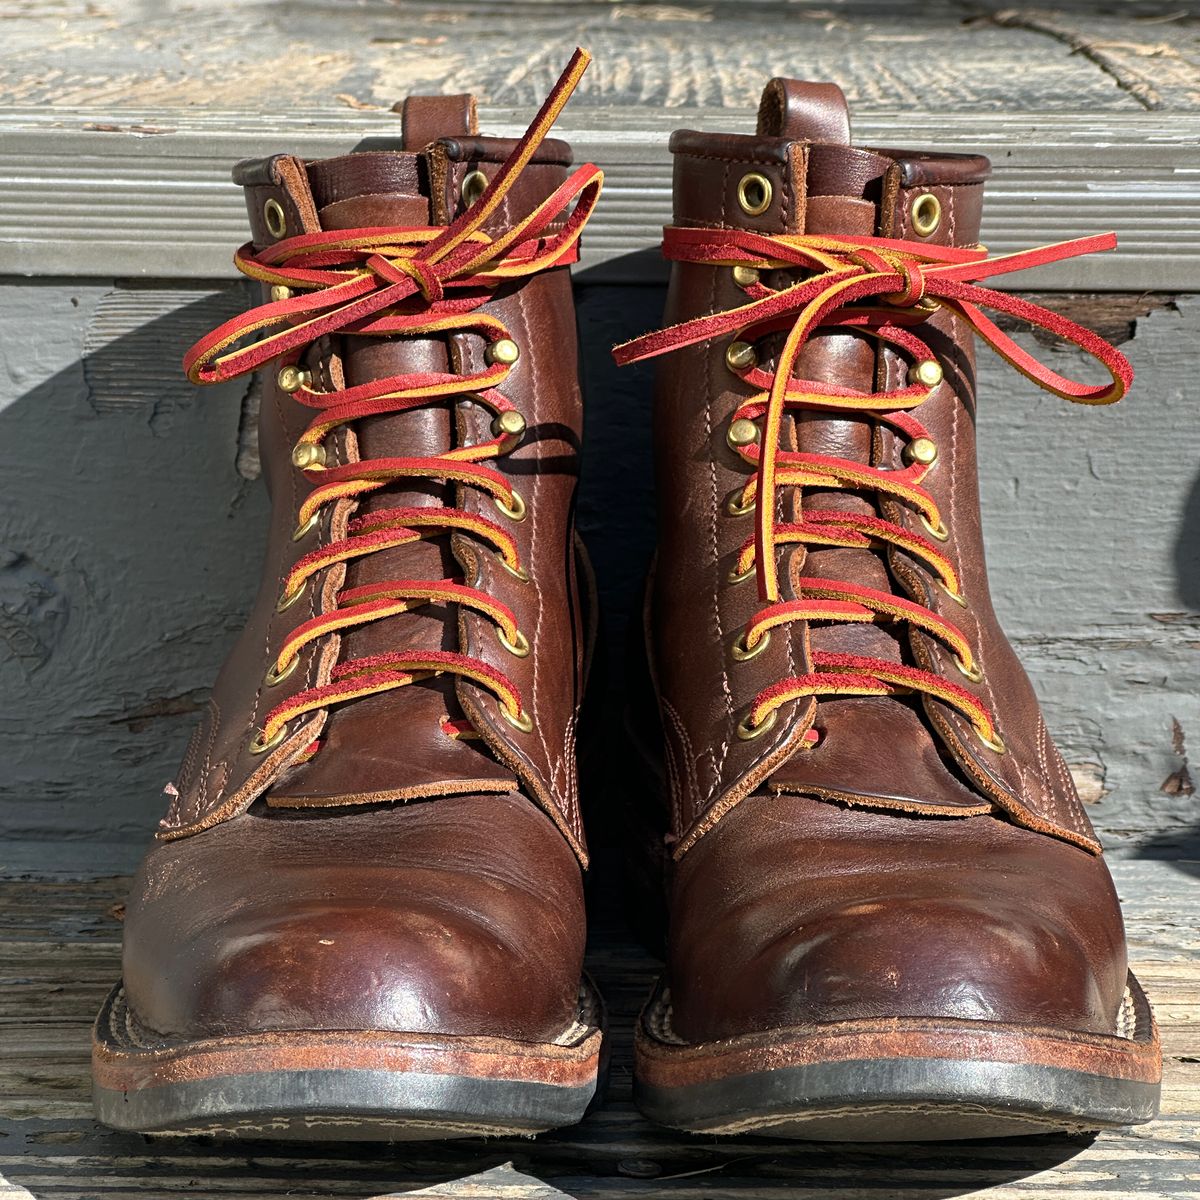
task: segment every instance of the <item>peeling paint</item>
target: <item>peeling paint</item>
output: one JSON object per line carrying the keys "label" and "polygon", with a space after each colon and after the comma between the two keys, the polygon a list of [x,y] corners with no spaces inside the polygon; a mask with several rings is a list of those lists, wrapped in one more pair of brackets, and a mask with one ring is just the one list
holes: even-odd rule
{"label": "peeling paint", "polygon": [[50,658],[61,637],[69,616],[69,599],[60,582],[23,553],[0,546],[0,643],[28,677],[44,665]]}
{"label": "peeling paint", "polygon": [[1099,804],[1110,792],[1105,786],[1106,776],[1106,768],[1102,762],[1094,761],[1068,763],[1068,768],[1080,798],[1087,805]]}
{"label": "peeling paint", "polygon": [[124,725],[131,733],[140,733],[160,719],[195,714],[203,708],[208,695],[208,689],[193,689],[181,694],[154,698],[127,710],[109,722],[115,725]]}
{"label": "peeling paint", "polygon": [[1177,770],[1167,777],[1160,786],[1160,791],[1171,796],[1189,796],[1195,793],[1195,786],[1190,774],[1184,730],[1178,719],[1172,717],[1172,747],[1176,755],[1182,760]]}

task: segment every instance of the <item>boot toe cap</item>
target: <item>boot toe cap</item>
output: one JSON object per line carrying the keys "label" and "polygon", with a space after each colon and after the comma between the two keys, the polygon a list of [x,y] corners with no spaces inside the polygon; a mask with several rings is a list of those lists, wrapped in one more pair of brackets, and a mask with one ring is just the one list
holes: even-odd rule
{"label": "boot toe cap", "polygon": [[795,1025],[895,1018],[974,1020],[1092,1032],[1112,1032],[1126,982],[1124,938],[1117,901],[1104,863],[1079,849],[987,817],[941,822],[843,810],[795,797],[777,797],[728,816],[687,855],[677,881],[669,972],[675,1028],[687,1041],[702,1042]]}
{"label": "boot toe cap", "polygon": [[[415,809],[342,814],[337,823],[247,816],[191,839],[154,848],[135,886],[125,930],[124,979],[130,1007],[152,1032],[189,1038],[295,1030],[373,1030],[553,1040],[575,1017],[582,960],[584,923],[580,874],[570,850],[549,823],[518,796],[507,813],[505,797],[449,799]],[[486,806],[489,822],[506,821],[504,844],[471,825],[472,801]]]}

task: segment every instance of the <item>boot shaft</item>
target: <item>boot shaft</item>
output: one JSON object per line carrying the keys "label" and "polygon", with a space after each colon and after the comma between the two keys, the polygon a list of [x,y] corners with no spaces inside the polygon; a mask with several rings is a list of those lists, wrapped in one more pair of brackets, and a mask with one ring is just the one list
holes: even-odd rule
{"label": "boot shaft", "polygon": [[[975,442],[974,335],[964,309],[920,296],[924,267],[918,265],[894,293],[827,308],[803,341],[790,374],[813,394],[784,410],[774,445],[783,470],[808,471],[803,485],[775,488],[777,597],[762,590],[756,471],[767,435],[764,399],[804,303],[779,309],[773,320],[725,321],[716,336],[703,322],[819,277],[821,270],[782,262],[788,236],[827,255],[828,279],[857,265],[855,255],[903,245],[910,262],[977,247],[987,159],[979,156],[854,148],[844,99],[834,87],[776,79],[768,85],[754,136],[679,131],[672,139],[675,191],[672,274],[663,333],[650,352],[677,338],[659,363],[654,421],[660,540],[646,631],[664,715],[664,738],[680,854],[741,799],[760,788],[943,816],[972,816],[992,811],[1093,850],[1099,847],[1061,759],[1050,741],[1030,685],[996,621],[989,596],[979,512]],[[813,680],[824,667],[859,671],[862,659],[888,667],[899,677],[873,695],[804,694],[775,705],[762,725],[750,718],[761,698],[783,680]],[[841,620],[791,620],[745,641],[771,603],[809,604],[814,600],[848,606]],[[872,487],[871,471],[925,490],[929,504]],[[938,678],[938,692],[901,690],[912,670]],[[902,393],[922,392],[919,404],[903,395],[847,405],[847,394]],[[930,614],[936,629],[904,619],[915,604]],[[893,337],[878,322],[881,309],[901,331]],[[842,482],[821,486],[828,463]],[[861,487],[847,481],[846,470],[867,475]],[[725,249],[704,245],[708,228]],[[854,320],[873,308],[875,324]],[[690,321],[695,331],[671,334]]]}
{"label": "boot shaft", "polygon": [[[266,790],[271,806],[322,807],[527,788],[583,855],[573,751],[587,637],[577,575],[573,512],[583,425],[569,263],[574,258],[569,203],[579,191],[557,195],[571,177],[571,148],[543,138],[468,245],[500,241],[549,200],[548,219],[540,219],[518,252],[562,242],[562,264],[459,287],[423,280],[425,308],[435,319],[445,313],[449,328],[388,328],[389,315],[423,310],[420,294],[391,308],[345,321],[276,359],[265,369],[258,435],[273,519],[257,605],[215,689],[176,786],[179,792],[162,832],[177,837],[238,813]],[[239,164],[234,180],[244,187],[253,241],[240,253],[263,280],[263,305],[300,303],[319,292],[269,281],[272,270],[297,263],[375,273],[376,292],[394,280],[389,263],[412,261],[414,252],[463,216],[524,144],[478,136],[472,97],[412,97],[404,106],[404,136],[397,148],[365,151],[311,163],[284,155]],[[297,714],[279,742],[264,749],[255,736],[269,716],[294,698],[331,685],[348,664],[445,656],[466,658],[481,680],[449,672],[428,671],[414,684]],[[441,592],[399,615],[333,628],[281,666],[278,658],[307,623],[319,621],[349,604],[380,602],[397,583],[448,582],[485,594],[512,628],[499,627],[489,610],[449,602]],[[358,463],[385,464],[388,486],[329,500],[310,513],[331,473],[353,477]],[[500,477],[497,491],[441,474],[429,462],[462,459]],[[377,542],[300,579],[305,564],[358,538]],[[402,248],[409,230],[409,258],[375,236],[376,257],[351,248],[385,228]],[[486,683],[493,675],[520,697],[520,712],[497,703]],[[396,393],[425,386],[446,392],[427,401],[396,402]],[[495,457],[472,458],[475,448],[500,441]],[[340,418],[317,436],[312,427],[325,414]],[[334,238],[327,262],[310,256]]]}

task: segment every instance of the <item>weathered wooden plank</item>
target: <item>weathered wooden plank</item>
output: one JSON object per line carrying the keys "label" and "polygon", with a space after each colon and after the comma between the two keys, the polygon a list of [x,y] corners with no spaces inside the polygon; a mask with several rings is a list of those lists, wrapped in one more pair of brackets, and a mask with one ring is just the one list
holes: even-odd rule
{"label": "weathered wooden plank", "polygon": [[[431,1197],[458,1198],[462,1200],[570,1200],[564,1193],[516,1170],[508,1163],[468,1177],[403,1194],[412,1197]],[[377,1196],[372,1200],[392,1200],[402,1193],[389,1193],[385,1196]]]}
{"label": "weathered wooden plank", "polygon": [[126,886],[123,879],[0,882],[0,996],[19,977],[34,989],[0,1015],[0,1177],[0,1197],[125,1200],[180,1195],[263,1200],[273,1196],[354,1197],[443,1185],[446,1195],[472,1195],[469,1176],[511,1162],[518,1177],[503,1197],[541,1200],[531,1179],[575,1198],[641,1196],[779,1198],[800,1194],[851,1200],[931,1200],[959,1194],[998,1200],[1124,1200],[1131,1196],[1196,1196],[1196,1140],[1200,1135],[1200,942],[1200,878],[1164,862],[1117,862],[1115,874],[1126,909],[1135,967],[1152,996],[1163,1032],[1167,1068],[1162,1119],[1147,1128],[1087,1138],[1050,1138],[924,1146],[829,1146],[756,1139],[722,1141],[678,1136],[641,1121],[629,1102],[632,1020],[658,965],[634,944],[617,916],[619,876],[602,856],[600,906],[595,916],[589,966],[609,1001],[614,1058],[609,1101],[579,1127],[536,1139],[388,1147],[332,1144],[314,1146],[143,1138],[102,1130],[89,1119],[87,1064],[90,1018],[118,968],[119,925],[111,913]]}
{"label": "weathered wooden plank", "polygon": [[1038,11],[995,14],[999,4],[928,0],[920,5],[885,5],[869,0],[730,0],[698,4],[616,0],[474,0],[458,3],[319,0],[165,3],[154,6],[96,5],[86,0],[10,0],[2,13],[7,52],[0,70],[0,103],[92,108],[121,101],[154,112],[198,105],[280,112],[308,102],[388,105],[411,90],[477,91],[489,103],[529,106],[542,97],[566,54],[578,41],[593,50],[597,63],[582,86],[580,98],[595,105],[745,106],[755,102],[762,78],[816,62],[842,81],[860,108],[1079,108],[1198,107],[1194,15],[1187,4],[1164,14],[1161,5],[1128,3],[1098,15],[1093,6],[1052,5]]}
{"label": "weathered wooden plank", "polygon": [[[91,112],[0,108],[0,270],[0,274],[219,279],[232,275],[232,249],[247,236],[242,195],[229,181],[230,166],[240,158],[286,150],[314,159],[395,138],[397,117],[385,112],[302,110],[273,114],[268,122],[253,110],[164,112],[149,125],[146,112],[126,107]],[[1040,268],[998,286],[1087,290],[1200,291],[1200,239],[1196,219],[1200,156],[1200,113],[986,112],[920,108],[856,114],[856,136],[862,143],[989,153],[997,164],[985,208],[983,238],[995,252],[1006,252],[1084,233],[1115,229],[1121,241],[1118,251]],[[572,140],[578,160],[594,160],[606,170],[606,190],[584,237],[583,264],[594,282],[660,280],[664,271],[653,249],[670,214],[671,161],[665,145],[672,128],[747,129],[753,128],[753,109],[603,109],[574,105],[565,112],[560,131]],[[484,110],[484,128],[502,134],[519,134],[533,110]]]}

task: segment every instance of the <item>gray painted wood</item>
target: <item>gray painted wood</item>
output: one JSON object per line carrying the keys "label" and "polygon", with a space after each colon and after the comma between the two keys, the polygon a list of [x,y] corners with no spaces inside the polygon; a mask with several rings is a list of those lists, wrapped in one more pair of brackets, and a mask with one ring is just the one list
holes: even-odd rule
{"label": "gray painted wood", "polygon": [[[266,506],[247,429],[245,383],[198,392],[176,374],[183,348],[247,298],[241,288],[159,289],[82,282],[0,285],[0,739],[0,867],[129,868],[160,814],[162,785],[172,777],[193,722],[256,587]],[[1031,675],[1096,823],[1114,848],[1177,839],[1198,821],[1189,758],[1200,742],[1200,476],[1193,412],[1195,347],[1200,336],[1200,297],[1150,300],[1047,298],[1121,341],[1139,376],[1131,396],[1110,411],[1075,407],[1044,395],[987,352],[980,353],[980,434],[986,538],[997,608]],[[658,323],[662,289],[595,287],[584,272],[578,298],[588,394],[585,477],[579,519],[599,571],[613,708],[620,703],[621,646],[652,540],[649,446],[649,368],[615,369],[608,346]],[[1072,353],[1048,349],[1022,334],[1022,343],[1066,371],[1087,369]]]}
{"label": "gray painted wood", "polygon": [[941,1200],[962,1195],[987,1200],[1128,1200],[1132,1197],[1197,1198],[1196,1161],[1200,1127],[1200,864],[1137,860],[1116,863],[1116,880],[1127,914],[1133,964],[1152,998],[1162,1030],[1165,1059],[1163,1117],[1150,1126],[1087,1138],[1045,1138],[922,1146],[803,1144],[761,1138],[721,1140],[680,1136],[642,1121],[630,1103],[633,1019],[659,966],[631,941],[616,910],[616,879],[608,863],[599,867],[607,898],[596,915],[588,966],[608,999],[613,1060],[607,1102],[578,1127],[531,1141],[522,1139],[386,1146],[223,1143],[210,1140],[147,1139],[102,1130],[90,1118],[88,1060],[91,1019],[119,969],[119,925],[112,915],[126,881],[112,878],[71,883],[0,882],[0,1162],[0,1200],[135,1200],[180,1196],[248,1200],[288,1196],[359,1198],[440,1186],[442,1196],[480,1196],[470,1177],[509,1162],[523,1180],[510,1191],[483,1192],[510,1200],[543,1200],[549,1187],[579,1200],[666,1197],[682,1200],[881,1200]]}
{"label": "gray painted wood", "polygon": [[[0,189],[0,274],[216,279],[233,276],[232,249],[246,239],[245,201],[230,181],[230,164],[241,158],[286,151],[317,158],[394,140],[398,118],[390,113],[313,109],[263,118],[252,112],[162,112],[150,134],[145,110],[0,110]],[[996,164],[985,207],[983,239],[996,254],[1113,228],[1119,237],[1119,249],[996,280],[999,287],[1093,290],[1200,290],[1200,113],[1111,112],[1100,108],[1086,113],[903,110],[856,113],[855,136],[861,143],[988,153]],[[575,105],[559,123],[580,161],[595,161],[606,171],[605,191],[583,240],[583,267],[598,269],[596,280],[626,282],[664,277],[655,248],[670,211],[669,131],[681,127],[750,131],[755,123],[752,109],[601,109]],[[484,129],[501,134],[520,134],[535,109],[484,109]]]}
{"label": "gray painted wood", "polygon": [[576,43],[590,47],[596,58],[560,126],[581,159],[595,160],[609,172],[608,190],[584,242],[585,263],[625,283],[659,269],[649,250],[669,212],[667,133],[679,126],[750,129],[761,85],[773,74],[813,74],[838,80],[848,92],[863,143],[988,152],[998,163],[983,234],[1000,252],[1111,226],[1122,238],[1119,252],[1031,273],[1018,286],[1059,289],[1200,291],[1200,56],[1195,6],[1061,4],[1030,10],[956,0],[890,6],[869,0],[740,0],[697,4],[615,0],[478,0],[457,4],[379,0],[203,0],[97,5],[88,0],[13,0],[0,13],[0,274],[215,279],[230,274],[231,248],[244,237],[245,217],[228,172],[234,159],[284,150],[316,158],[395,134],[391,104],[411,91],[476,91],[487,130],[508,135],[521,131]]}

